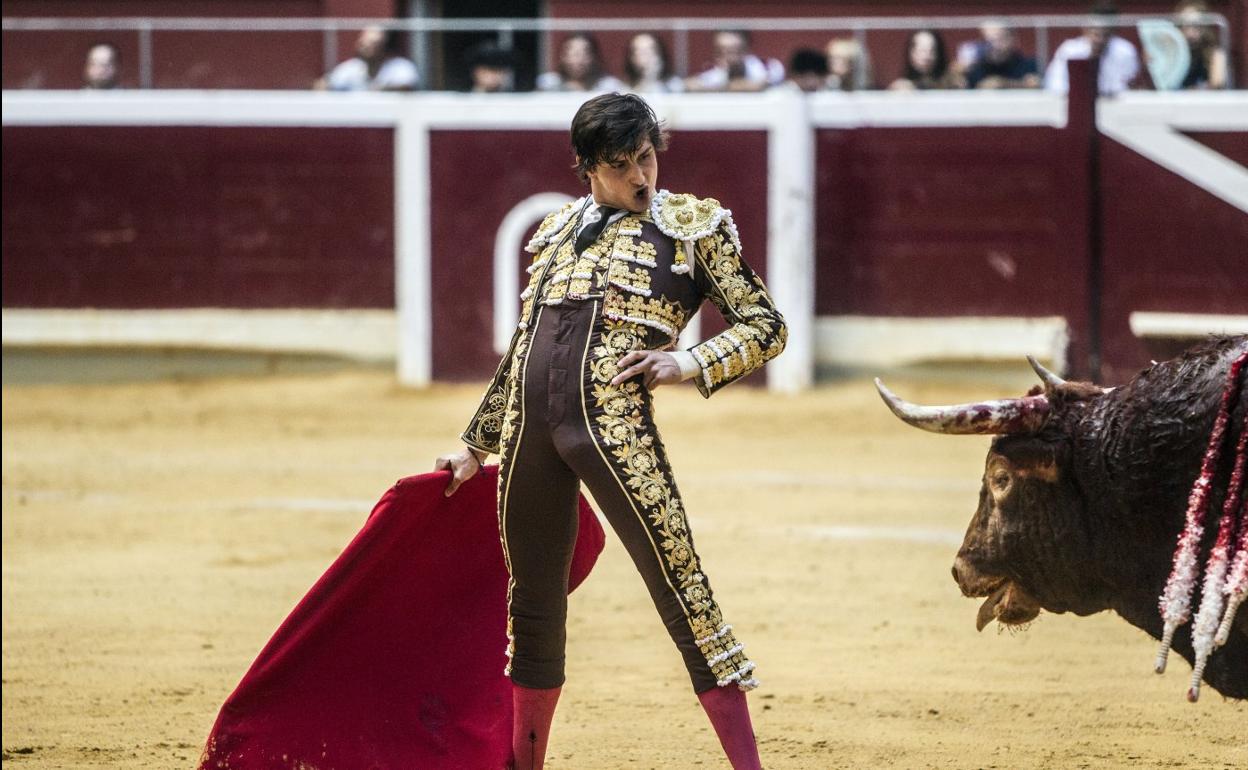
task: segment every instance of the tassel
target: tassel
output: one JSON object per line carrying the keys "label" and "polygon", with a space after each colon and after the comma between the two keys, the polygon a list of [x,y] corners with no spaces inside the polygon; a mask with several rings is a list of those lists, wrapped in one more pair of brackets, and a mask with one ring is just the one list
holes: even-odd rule
{"label": "tassel", "polygon": [[1188,700],[1194,703],[1199,697],[1201,681],[1210,655],[1217,646],[1215,637],[1218,630],[1223,612],[1223,587],[1228,571],[1236,513],[1243,490],[1246,456],[1248,448],[1248,417],[1246,417],[1237,443],[1234,466],[1215,544],[1205,566],[1204,587],[1199,610],[1193,623],[1192,638],[1195,658]]}
{"label": "tassel", "polygon": [[1239,530],[1236,552],[1231,562],[1223,589],[1226,600],[1226,608],[1220,625],[1215,636],[1215,647],[1220,647],[1228,641],[1232,625],[1238,609],[1248,595],[1248,493],[1241,503],[1238,526]]}
{"label": "tassel", "polygon": [[1226,388],[1223,394],[1199,475],[1190,493],[1184,528],[1178,539],[1171,573],[1159,602],[1159,607],[1163,621],[1163,636],[1155,660],[1154,670],[1159,674],[1164,673],[1175,630],[1189,620],[1191,600],[1197,579],[1199,545],[1204,532],[1203,524],[1209,501],[1208,496],[1221,452],[1223,440],[1230,414],[1231,403],[1240,371],[1248,357],[1247,352],[1237,358],[1231,365]]}
{"label": "tassel", "polygon": [[692,265],[694,258],[693,254],[694,244],[693,240],[685,240],[681,242],[682,248],[677,248],[675,252],[673,264],[670,269],[674,274],[692,274]]}

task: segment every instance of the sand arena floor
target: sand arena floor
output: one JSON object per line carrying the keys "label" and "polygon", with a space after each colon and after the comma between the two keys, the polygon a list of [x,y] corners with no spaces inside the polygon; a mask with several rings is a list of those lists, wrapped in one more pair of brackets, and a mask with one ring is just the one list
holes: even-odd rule
{"label": "sand arena floor", "polygon": [[[1114,616],[1043,616],[1025,633],[974,632],[977,602],[961,598],[948,569],[976,499],[986,440],[925,435],[893,421],[865,379],[827,386],[787,399],[738,386],[705,401],[689,386],[660,390],[658,415],[708,573],[727,613],[758,665],[763,687],[750,697],[765,764],[769,768],[952,767],[1248,767],[1248,704],[1226,702],[1210,691],[1195,707],[1182,700],[1189,667],[1177,660],[1164,678],[1150,674],[1154,642]],[[479,385],[402,392],[385,371],[114,385],[23,385],[3,389],[3,742],[5,767],[192,767],[219,706],[278,623],[357,530],[376,498],[398,477],[431,469],[434,456],[451,449],[481,390]],[[611,536],[596,571],[571,600],[569,674],[551,745],[551,769],[726,767],[681,667],[623,550]],[[998,382],[925,384],[902,379],[895,389],[916,400],[952,400],[1019,392]]]}

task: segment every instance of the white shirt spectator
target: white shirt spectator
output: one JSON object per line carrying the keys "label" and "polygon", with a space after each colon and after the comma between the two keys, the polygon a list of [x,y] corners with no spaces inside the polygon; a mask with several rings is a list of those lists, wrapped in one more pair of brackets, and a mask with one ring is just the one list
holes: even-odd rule
{"label": "white shirt spectator", "polygon": [[[744,79],[756,83],[774,86],[783,82],[785,78],[785,69],[781,62],[773,58],[765,61],[753,54],[747,54],[742,60],[744,67]],[[726,90],[729,83],[728,68],[716,66],[702,72],[695,76],[700,88],[704,90]]]}
{"label": "white shirt spectator", "polygon": [[368,65],[363,59],[357,57],[341,62],[330,73],[327,79],[327,85],[330,90],[343,91],[415,90],[419,83],[418,70],[413,62],[400,56],[395,56],[382,63],[374,77],[369,78]]}
{"label": "white shirt spectator", "polygon": [[[1140,62],[1134,45],[1120,37],[1110,36],[1100,59],[1098,81],[1098,87],[1100,95],[1115,95],[1128,89],[1130,82],[1139,74]],[[1046,71],[1044,82],[1045,90],[1066,94],[1069,90],[1067,61],[1086,59],[1091,57],[1091,43],[1086,37],[1079,37],[1064,41],[1059,47]]]}

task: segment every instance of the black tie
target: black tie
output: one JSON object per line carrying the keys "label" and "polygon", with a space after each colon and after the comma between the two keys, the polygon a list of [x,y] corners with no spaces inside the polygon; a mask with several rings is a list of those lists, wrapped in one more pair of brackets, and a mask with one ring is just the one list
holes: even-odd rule
{"label": "black tie", "polygon": [[579,255],[599,238],[612,215],[619,211],[619,209],[601,206],[597,209],[601,217],[596,221],[591,223],[583,228],[576,238],[574,245],[575,251]]}

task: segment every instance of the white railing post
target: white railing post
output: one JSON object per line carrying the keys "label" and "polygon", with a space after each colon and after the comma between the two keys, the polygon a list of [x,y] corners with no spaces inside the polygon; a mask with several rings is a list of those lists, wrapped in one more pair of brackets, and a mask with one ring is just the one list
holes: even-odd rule
{"label": "white railing post", "polygon": [[773,109],[773,121],[768,133],[768,195],[767,284],[777,306],[786,318],[789,335],[785,352],[768,364],[768,386],[771,390],[793,393],[806,389],[813,383],[814,365],[814,137],[805,95],[780,89],[772,93],[777,103]]}
{"label": "white railing post", "polygon": [[143,24],[138,27],[139,80],[141,89],[150,89],[154,87],[152,26],[148,24]]}
{"label": "white railing post", "polygon": [[430,277],[431,255],[431,203],[429,169],[429,127],[420,119],[420,104],[412,100],[399,110],[395,133],[395,227],[396,271],[396,313],[399,327],[397,359],[397,375],[400,383],[409,386],[425,386],[432,382],[432,318]]}

